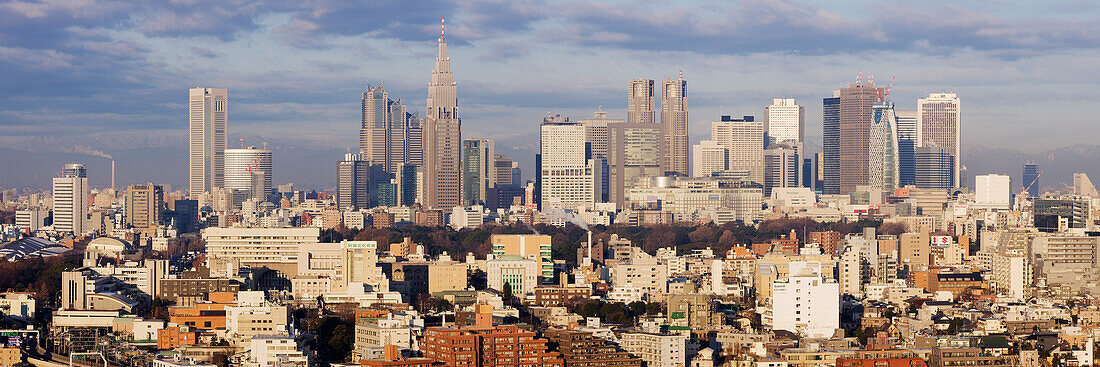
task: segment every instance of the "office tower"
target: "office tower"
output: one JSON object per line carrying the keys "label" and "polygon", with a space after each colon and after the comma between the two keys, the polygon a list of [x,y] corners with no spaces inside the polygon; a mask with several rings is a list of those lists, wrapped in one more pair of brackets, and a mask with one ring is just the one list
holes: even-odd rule
{"label": "office tower", "polygon": [[189,147],[189,169],[190,197],[197,197],[204,192],[211,193],[217,188],[223,187],[224,181],[224,151],[227,145],[228,91],[224,88],[200,88],[190,88]]}
{"label": "office tower", "polygon": [[802,187],[810,188],[816,190],[820,188],[816,178],[818,174],[816,161],[821,153],[816,153],[810,158],[803,158],[801,176]]}
{"label": "office tower", "polygon": [[688,175],[688,126],[688,112],[686,106],[687,83],[681,76],[674,80],[666,80],[661,83],[661,123],[664,128],[664,160],[663,164],[669,175]]}
{"label": "office tower", "polygon": [[693,167],[692,172],[692,177],[710,177],[713,173],[726,170],[728,163],[728,150],[712,140],[705,140],[693,146],[692,157],[692,163]]}
{"label": "office tower", "polygon": [[1073,173],[1074,194],[1077,195],[1089,197],[1096,199],[1100,198],[1100,192],[1098,192],[1095,186],[1088,177],[1086,173]]}
{"label": "office tower", "polygon": [[248,192],[248,197],[255,200],[264,201],[273,188],[272,181],[272,149],[260,149],[251,146],[246,148],[224,150],[224,188]]}
{"label": "office tower", "polygon": [[728,161],[727,170],[736,175],[745,177],[754,182],[763,183],[763,151],[764,139],[762,122],[754,121],[754,116],[745,116],[741,119],[734,119],[729,116],[721,116],[721,120],[712,123],[711,140],[728,150]]}
{"label": "office tower", "polygon": [[800,187],[800,174],[801,163],[799,151],[801,150],[800,143],[793,141],[787,141],[789,142],[773,144],[763,152],[764,172],[763,188],[765,197],[769,197],[773,188],[779,188]]}
{"label": "office tower", "polygon": [[151,235],[155,233],[157,227],[163,224],[162,220],[164,209],[164,195],[162,187],[158,185],[147,184],[149,185],[132,185],[128,187],[125,196],[125,206],[126,214],[124,223],[128,226],[136,229],[147,235]]}
{"label": "office tower", "polygon": [[950,189],[954,187],[954,154],[947,148],[931,146],[917,148],[915,156],[915,186],[919,188],[928,189]]}
{"label": "office tower", "polygon": [[494,156],[494,144],[492,139],[468,139],[462,141],[462,197],[463,205],[477,205],[486,203],[488,189],[495,187],[496,175]]}
{"label": "office tower", "polygon": [[936,146],[944,148],[954,157],[952,171],[953,187],[962,187],[961,164],[961,111],[959,98],[953,93],[930,93],[928,97],[918,99],[917,110],[918,140],[921,146]]}
{"label": "office tower", "polygon": [[86,228],[88,183],[87,182],[85,165],[73,163],[64,165],[62,176],[52,180],[53,200],[53,229],[60,232],[71,232],[75,235],[84,234]]}
{"label": "office tower", "polygon": [[[657,124],[633,123],[622,123],[618,124],[610,124],[608,132],[609,140],[607,163],[608,202],[615,202],[618,208],[623,208],[626,203],[625,190],[634,187],[641,180],[649,182],[652,177],[664,176],[669,171],[662,163],[662,157],[666,156],[664,149],[664,126]],[[595,171],[599,172],[599,163],[594,159],[591,165]],[[598,175],[593,177],[597,180],[602,177]],[[544,150],[544,160],[547,157]]]}
{"label": "office tower", "polygon": [[596,178],[601,184],[596,189],[595,202],[606,202],[610,196],[610,189],[609,185],[610,179],[607,175],[608,173],[609,144],[610,140],[609,135],[609,128],[625,122],[624,120],[607,118],[607,113],[602,111],[602,105],[594,114],[593,118],[577,121],[585,127],[586,140],[589,146],[590,158],[596,160],[595,165],[602,176]]}
{"label": "office tower", "polygon": [[898,147],[898,186],[903,187],[915,184],[915,172],[914,161],[915,149],[919,146],[917,128],[917,111],[913,110],[899,110],[895,109],[894,114],[896,118]]}
{"label": "office tower", "polygon": [[979,175],[975,177],[975,206],[998,209],[1009,209],[1011,205],[1011,180],[1009,175],[989,174],[987,175]]}
{"label": "office tower", "polygon": [[441,32],[438,45],[438,54],[428,89],[427,114],[424,124],[423,194],[419,196],[423,205],[431,209],[450,208],[461,205],[461,168],[461,121],[457,112],[457,87],[451,70],[443,33]]}
{"label": "office tower", "polygon": [[1041,174],[1038,163],[1031,163],[1024,163],[1022,171],[1022,187],[1031,197],[1036,198],[1040,195],[1039,178]]}
{"label": "office tower", "polygon": [[361,106],[360,152],[364,159],[378,165],[382,165],[385,172],[396,173],[400,165],[405,164],[421,165],[423,158],[423,131],[421,127],[421,120],[416,113],[409,113],[400,100],[391,100],[381,84],[375,87],[367,83],[366,90],[362,95]]}
{"label": "office tower", "polygon": [[536,162],[539,166],[539,191],[535,194],[541,197],[540,211],[548,207],[553,207],[572,210],[580,206],[592,207],[595,199],[594,160],[588,158],[589,154],[586,148],[584,126],[561,116],[545,117],[540,129],[540,153],[536,158]]}
{"label": "office tower", "polygon": [[371,162],[365,160],[362,153],[349,153],[338,163],[337,202],[338,209],[345,210],[350,208],[361,209],[367,209],[373,207],[371,200]]}
{"label": "office tower", "polygon": [[654,81],[650,79],[635,79],[628,82],[628,105],[626,122],[631,123],[655,123],[654,110],[654,96],[653,91]]}
{"label": "office tower", "polygon": [[796,99],[773,99],[772,104],[764,108],[764,125],[768,145],[788,141],[804,142],[804,107],[797,105]]}
{"label": "office tower", "polygon": [[868,185],[873,188],[880,189],[887,193],[898,187],[899,175],[897,124],[892,102],[878,102],[872,108],[872,121],[869,138],[868,177]]}
{"label": "office tower", "polygon": [[840,150],[840,189],[838,193],[845,194],[855,191],[857,185],[868,185],[869,159],[869,144],[870,130],[872,123],[872,105],[879,100],[883,90],[875,87],[873,83],[858,82],[840,90],[839,112]]}
{"label": "office tower", "polygon": [[177,199],[174,203],[174,224],[178,233],[190,233],[198,231],[199,208],[197,200],[189,199]]}
{"label": "office tower", "polygon": [[836,89],[832,98],[823,98],[823,149],[820,173],[822,177],[822,182],[821,189],[824,194],[840,194],[840,91]]}
{"label": "office tower", "polygon": [[397,175],[394,180],[397,184],[398,206],[411,206],[418,202],[418,194],[423,180],[419,177],[421,173],[418,165],[408,164],[400,165]]}
{"label": "office tower", "polygon": [[495,172],[492,176],[494,180],[492,187],[506,187],[517,186],[521,183],[520,174],[520,169],[518,163],[502,154],[495,154],[493,158],[493,169]]}

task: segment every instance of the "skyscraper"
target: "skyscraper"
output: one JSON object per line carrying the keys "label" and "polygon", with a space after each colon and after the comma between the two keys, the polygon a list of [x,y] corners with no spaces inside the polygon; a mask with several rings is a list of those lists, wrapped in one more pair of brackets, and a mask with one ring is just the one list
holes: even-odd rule
{"label": "skyscraper", "polygon": [[821,169],[819,173],[822,177],[822,187],[820,188],[824,194],[840,194],[840,91],[835,89],[833,97],[823,99],[823,150],[821,162]]}
{"label": "skyscraper", "polygon": [[495,186],[496,179],[495,158],[493,139],[467,139],[462,141],[462,197],[463,205],[484,205],[487,198],[488,189]]}
{"label": "skyscraper", "polygon": [[159,185],[149,185],[132,185],[128,187],[125,196],[125,207],[126,211],[125,222],[127,225],[140,231],[145,235],[153,235],[158,227],[163,224],[162,219],[165,206],[163,188]]}
{"label": "skyscraper", "polygon": [[796,103],[796,99],[773,99],[772,104],[764,108],[764,126],[769,145],[788,141],[803,142],[804,138],[804,108]]}
{"label": "skyscraper", "polygon": [[349,208],[364,209],[372,208],[371,197],[371,166],[370,162],[364,159],[362,153],[347,153],[343,160],[338,163],[337,173],[338,177],[337,188],[337,205],[339,209],[344,210]]}
{"label": "skyscraper", "polygon": [[664,129],[664,149],[663,164],[669,175],[688,175],[689,160],[688,141],[688,112],[686,106],[687,83],[681,76],[674,80],[665,80],[661,86],[661,123]]}
{"label": "skyscraper", "polygon": [[628,84],[628,105],[626,122],[631,123],[654,123],[654,95],[653,91],[654,81],[650,79],[633,79]]}
{"label": "skyscraper", "polygon": [[392,100],[381,84],[375,87],[368,83],[361,99],[362,113],[360,135],[360,153],[364,154],[363,158],[377,165],[382,165],[385,172],[396,173],[400,165],[405,164],[421,165],[423,161],[423,131],[421,127],[421,120],[416,113],[409,113],[400,100]]}
{"label": "skyscraper", "polygon": [[591,207],[595,199],[594,160],[589,158],[589,153],[586,148],[585,137],[585,127],[560,116],[545,117],[540,129],[540,153],[536,157],[538,180],[538,196],[540,211],[553,207],[572,210],[581,205]]}
{"label": "skyscraper", "polygon": [[1028,195],[1034,198],[1038,198],[1040,193],[1039,182],[1039,178],[1041,173],[1038,164],[1033,162],[1023,164],[1022,173],[1022,189],[1026,189]]}
{"label": "skyscraper", "polygon": [[424,124],[424,137],[423,194],[419,196],[425,206],[432,209],[443,209],[461,205],[461,121],[457,112],[457,86],[450,68],[450,61],[446,51],[445,35],[442,31],[438,45],[438,54],[428,89],[427,114]]}
{"label": "skyscraper", "polygon": [[692,174],[693,177],[709,177],[715,172],[727,170],[728,162],[728,150],[712,140],[705,140],[693,146],[692,163],[693,167]]}
{"label": "skyscraper", "polygon": [[950,189],[954,187],[955,178],[954,177],[954,156],[948,148],[933,146],[918,147],[915,156],[915,186],[924,189]]}
{"label": "skyscraper", "polygon": [[[662,158],[668,156],[664,149],[664,126],[657,124],[635,123],[609,124],[608,134],[609,138],[607,165],[607,172],[608,202],[614,202],[620,209],[626,205],[626,189],[634,187],[638,180],[653,177],[664,176],[669,170],[663,165]],[[593,158],[591,165],[595,173],[599,173],[599,162]],[[601,202],[600,198],[594,198],[596,202]],[[593,177],[598,182],[601,177]]]}
{"label": "skyscraper", "polygon": [[839,122],[840,138],[840,195],[855,191],[857,185],[868,185],[869,159],[870,155],[869,144],[870,130],[872,123],[872,105],[879,100],[882,94],[882,90],[875,87],[874,82],[866,83],[858,82],[840,90]]}
{"label": "skyscraper", "polygon": [[787,141],[789,142],[773,144],[763,151],[763,163],[764,179],[762,183],[765,197],[770,196],[772,189],[777,188],[800,187],[800,174],[801,162],[799,153],[801,150],[800,143],[793,141]]}
{"label": "skyscraper", "polygon": [[917,139],[917,112],[914,110],[900,110],[894,109],[897,125],[898,147],[898,167],[899,177],[898,186],[902,187],[915,184],[915,172],[914,161],[915,149],[920,145]]}
{"label": "skyscraper", "polygon": [[610,137],[609,132],[611,127],[624,123],[624,120],[607,118],[607,113],[602,111],[602,105],[594,114],[593,118],[577,121],[585,126],[586,140],[589,146],[590,158],[595,160],[595,168],[598,168],[598,172],[602,176],[596,178],[600,185],[596,190],[596,197],[593,199],[597,202],[606,202],[610,197],[609,179],[607,166],[609,162],[609,151]]}
{"label": "skyscraper", "polygon": [[954,93],[932,93],[927,97],[918,100],[917,109],[918,140],[922,146],[936,146],[944,148],[954,157],[952,171],[953,187],[962,187],[961,166],[961,111],[959,98]]}
{"label": "skyscraper", "polygon": [[272,149],[261,149],[251,146],[246,148],[234,149],[224,149],[225,170],[224,177],[225,189],[239,190],[248,193],[247,197],[257,200],[264,201],[273,188],[272,179]]}
{"label": "skyscraper", "polygon": [[228,93],[227,89],[221,88],[203,88],[199,87],[190,89],[189,113],[189,169],[190,197],[196,197],[203,192],[212,192],[216,188],[222,187],[224,182],[224,151],[227,145]]}
{"label": "skyscraper", "polygon": [[898,148],[897,125],[893,104],[887,101],[876,103],[872,108],[872,121],[869,140],[868,185],[889,192],[898,187],[899,176],[898,167]]}
{"label": "skyscraper", "polygon": [[520,173],[520,169],[517,162],[514,162],[513,160],[502,154],[494,154],[493,165],[495,171],[494,178],[494,182],[492,186],[497,187],[506,187],[519,186],[521,182]]}
{"label": "skyscraper", "polygon": [[727,170],[736,175],[742,175],[754,182],[762,184],[764,179],[763,168],[763,157],[764,139],[762,122],[755,121],[754,116],[745,116],[741,119],[735,119],[728,116],[721,116],[720,121],[712,122],[711,131],[711,140],[728,150],[728,161]]}
{"label": "skyscraper", "polygon": [[88,186],[85,165],[73,163],[65,165],[61,177],[52,179],[53,203],[53,225],[55,230],[61,232],[71,232],[76,235],[84,234],[86,229],[87,215],[87,200]]}

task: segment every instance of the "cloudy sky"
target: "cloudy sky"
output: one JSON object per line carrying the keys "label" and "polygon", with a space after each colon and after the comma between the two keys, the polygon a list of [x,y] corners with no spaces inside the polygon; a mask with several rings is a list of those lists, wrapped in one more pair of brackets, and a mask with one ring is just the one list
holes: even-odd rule
{"label": "cloudy sky", "polygon": [[[112,146],[79,148],[110,150],[132,145],[166,144],[185,135],[187,89],[198,85],[230,89],[230,135],[297,147],[345,150],[356,146],[359,96],[365,81],[384,83],[391,95],[422,111],[442,15],[447,17],[447,38],[459,94],[464,138],[495,138],[509,149],[535,145],[538,122],[548,112],[584,119],[599,105],[613,117],[624,117],[626,81],[639,76],[659,80],[682,73],[688,84],[692,142],[706,138],[709,124],[721,114],[758,115],[771,98],[794,97],[806,107],[808,138],[820,140],[821,99],[861,74],[882,84],[894,79],[893,97],[900,108],[915,108],[915,99],[932,91],[958,92],[963,104],[964,144],[1032,151],[1098,141],[1100,130],[1095,126],[1100,93],[1100,5],[1089,1],[1020,2],[1016,1],[802,1],[772,0],[682,2],[624,1],[293,1],[179,0],[169,1],[17,0],[0,2],[0,144],[9,145],[114,137]],[[296,179],[293,167],[277,177]],[[74,148],[54,144],[53,150],[72,152]]]}

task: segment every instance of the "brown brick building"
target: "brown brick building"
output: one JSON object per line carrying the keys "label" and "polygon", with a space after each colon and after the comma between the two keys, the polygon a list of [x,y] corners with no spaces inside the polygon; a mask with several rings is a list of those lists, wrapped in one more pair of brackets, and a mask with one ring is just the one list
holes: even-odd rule
{"label": "brown brick building", "polygon": [[561,354],[564,361],[564,367],[595,367],[608,366],[639,367],[643,364],[640,358],[630,356],[627,352],[620,350],[615,346],[602,339],[594,337],[591,333],[571,330],[557,329],[549,329],[543,333]]}
{"label": "brown brick building", "polygon": [[548,351],[547,340],[536,337],[534,332],[525,330],[513,325],[501,325],[499,326],[481,326],[457,329],[433,327],[426,330],[424,334],[422,349],[424,357],[434,359],[437,365],[456,367],[537,366],[542,367],[565,367],[560,353]]}

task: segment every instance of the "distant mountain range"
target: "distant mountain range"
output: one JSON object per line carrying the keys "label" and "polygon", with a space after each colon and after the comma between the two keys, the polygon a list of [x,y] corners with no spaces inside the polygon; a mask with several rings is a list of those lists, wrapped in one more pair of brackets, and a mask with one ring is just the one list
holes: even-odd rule
{"label": "distant mountain range", "polygon": [[[31,187],[46,188],[64,163],[79,162],[87,164],[90,183],[94,188],[110,185],[110,155],[117,161],[117,186],[150,182],[170,185],[174,188],[185,188],[187,176],[187,148],[185,131],[177,130],[110,133],[64,137],[0,137],[0,183],[0,187]],[[975,175],[991,173],[1009,174],[1013,179],[1013,192],[1022,188],[1022,163],[1030,161],[1038,163],[1043,174],[1039,183],[1044,190],[1060,188],[1072,184],[1072,174],[1076,172],[1095,173],[1093,180],[1100,180],[1100,145],[1079,144],[1031,154],[1008,148],[992,148],[980,146],[964,146],[964,164],[967,168],[971,187]],[[258,136],[245,136],[248,145],[259,145],[266,141],[274,151],[275,183],[293,182],[298,189],[323,189],[335,187],[335,164],[347,151],[346,144],[328,144],[270,139]],[[506,155],[520,163],[525,180],[533,177],[534,154],[538,151],[538,132],[496,138],[496,153]],[[819,144],[807,144],[807,151],[820,151]],[[239,136],[232,136],[230,147],[237,147]]]}

